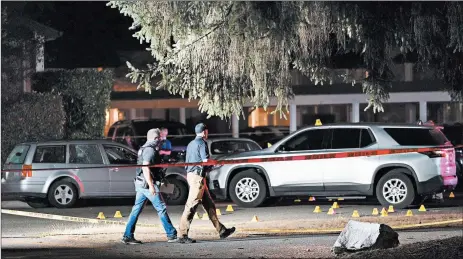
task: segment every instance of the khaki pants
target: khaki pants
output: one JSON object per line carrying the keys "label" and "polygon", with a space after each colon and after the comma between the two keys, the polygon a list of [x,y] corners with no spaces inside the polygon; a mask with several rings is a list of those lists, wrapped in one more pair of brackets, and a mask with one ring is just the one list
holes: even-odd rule
{"label": "khaki pants", "polygon": [[188,236],[189,229],[198,205],[201,204],[205,210],[208,214],[210,220],[213,224],[219,234],[221,234],[225,229],[224,225],[220,223],[217,217],[216,212],[216,208],[214,203],[211,197],[206,183],[206,179],[200,176],[193,173],[187,173],[187,179],[189,186],[189,193],[187,201],[180,223],[179,231],[180,237]]}

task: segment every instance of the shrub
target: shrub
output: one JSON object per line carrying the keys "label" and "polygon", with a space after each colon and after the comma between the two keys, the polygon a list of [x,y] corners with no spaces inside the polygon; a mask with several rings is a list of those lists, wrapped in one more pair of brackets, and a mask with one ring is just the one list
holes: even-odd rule
{"label": "shrub", "polygon": [[62,139],[64,135],[65,113],[61,96],[54,95],[49,93],[25,93],[20,96],[14,104],[2,107],[2,112],[1,121],[2,125],[1,138],[1,147],[2,165],[8,155],[16,144],[23,142],[53,140]]}
{"label": "shrub", "polygon": [[64,69],[54,69],[36,73],[33,77],[33,90],[40,92],[50,92],[62,96],[66,115],[65,138],[70,139],[84,139],[101,138],[104,134],[105,118],[106,110],[109,106],[110,96],[113,80],[113,70],[81,69],[66,70]]}

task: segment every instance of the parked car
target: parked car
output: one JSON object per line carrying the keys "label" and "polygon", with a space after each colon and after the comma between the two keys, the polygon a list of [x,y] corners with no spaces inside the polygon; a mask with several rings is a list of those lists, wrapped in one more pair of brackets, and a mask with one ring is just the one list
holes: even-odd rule
{"label": "parked car", "polygon": [[124,120],[115,122],[109,129],[108,132],[107,137],[117,142],[122,143],[136,150],[146,142],[146,135],[149,130],[153,128],[159,128],[164,127],[168,129],[171,141],[175,152],[182,151],[186,145],[187,141],[195,134],[183,124],[179,122],[157,119],[150,119],[148,120]]}
{"label": "parked car", "polygon": [[267,141],[274,138],[279,137],[283,137],[289,133],[289,127],[277,126],[259,126],[257,127],[249,127],[245,129],[240,132],[240,137],[243,137],[251,139],[255,141],[262,147],[267,147]]}
{"label": "parked car", "polygon": [[[25,172],[14,171],[2,173],[2,195],[12,196],[24,201],[34,208],[45,207],[49,205],[60,208],[71,208],[78,199],[97,198],[135,197],[135,192],[133,180],[135,176],[135,168],[118,168],[117,166],[136,164],[137,158],[136,151],[122,144],[106,140],[87,140],[85,141],[56,141],[33,143],[23,143],[16,146],[8,157],[4,166],[5,170],[57,168],[52,170]],[[186,180],[186,172],[184,167],[168,167],[166,173],[166,177],[169,182],[174,185],[174,194],[164,196],[168,204],[175,205],[185,204],[188,194],[188,184]],[[208,141],[213,158],[223,154],[261,149],[256,142],[244,139],[212,139]],[[83,169],[83,167],[101,167],[110,165],[117,167],[111,168]]]}
{"label": "parked car", "polygon": [[459,189],[463,189],[463,125],[461,124],[455,124],[453,125],[444,125],[443,130],[443,131],[447,138],[451,141],[454,146],[456,146],[455,150],[456,170],[458,178],[459,186],[458,184]]}
{"label": "parked car", "polygon": [[[389,155],[350,157],[329,159],[290,161],[259,162],[244,164],[232,164],[217,166],[209,173],[209,189],[219,198],[225,199],[230,198],[240,207],[256,207],[262,204],[267,198],[276,197],[305,195],[318,196],[375,196],[383,206],[392,205],[398,209],[410,206],[417,196],[426,196],[455,188],[457,181],[455,174],[455,151],[451,147],[434,152],[393,154]],[[311,126],[297,131],[266,149],[230,155],[221,159],[232,160],[236,159],[285,157],[293,155],[323,154],[335,152],[362,151],[385,149],[428,147],[435,147],[448,144],[448,140],[442,132],[430,126],[377,124],[332,124],[334,125]]]}
{"label": "parked car", "polygon": [[[136,151],[120,143],[104,140],[87,140],[85,141],[56,141],[33,143],[23,143],[16,146],[8,157],[4,166],[4,170],[25,169],[35,169],[58,168],[44,171],[20,172],[8,172],[2,173],[2,195],[13,196],[25,201],[32,207],[44,207],[50,204],[59,208],[68,208],[73,206],[78,198],[108,198],[131,197],[135,196],[133,180],[135,176],[135,168],[117,168],[79,169],[84,167],[97,166],[116,166],[136,164],[137,156]],[[179,168],[173,167],[167,170],[166,175],[169,182],[175,185],[174,194],[176,189],[182,191],[180,197],[187,197],[188,187],[184,171]]]}

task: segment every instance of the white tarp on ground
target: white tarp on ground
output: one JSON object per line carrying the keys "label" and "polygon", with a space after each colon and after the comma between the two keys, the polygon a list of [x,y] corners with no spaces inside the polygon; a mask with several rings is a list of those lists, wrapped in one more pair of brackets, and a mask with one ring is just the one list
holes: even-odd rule
{"label": "white tarp on ground", "polygon": [[350,251],[351,252],[372,248],[376,249],[381,248],[388,248],[395,247],[399,244],[398,239],[398,234],[388,226],[383,224],[360,222],[351,220],[347,224],[335,243],[332,250],[335,254],[339,254]]}

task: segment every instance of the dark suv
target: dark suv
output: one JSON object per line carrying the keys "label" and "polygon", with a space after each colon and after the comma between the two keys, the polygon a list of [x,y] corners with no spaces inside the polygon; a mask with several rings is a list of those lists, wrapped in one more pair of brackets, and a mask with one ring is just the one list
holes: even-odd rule
{"label": "dark suv", "polygon": [[127,145],[135,150],[138,150],[140,146],[146,142],[146,135],[148,131],[153,128],[159,128],[164,127],[168,129],[169,133],[169,137],[168,137],[172,144],[173,151],[178,152],[183,151],[188,143],[185,138],[186,137],[191,140],[191,136],[195,134],[186,127],[183,123],[158,119],[152,119],[148,120],[124,120],[114,123],[109,129],[107,137],[112,139],[114,141]]}
{"label": "dark suv", "polygon": [[457,175],[459,178],[459,182],[458,189],[463,189],[463,149],[463,124],[459,123],[457,123],[453,125],[444,125],[443,130],[442,130],[446,136],[452,143],[454,146],[458,146],[455,149],[456,167],[457,165],[456,171]]}

